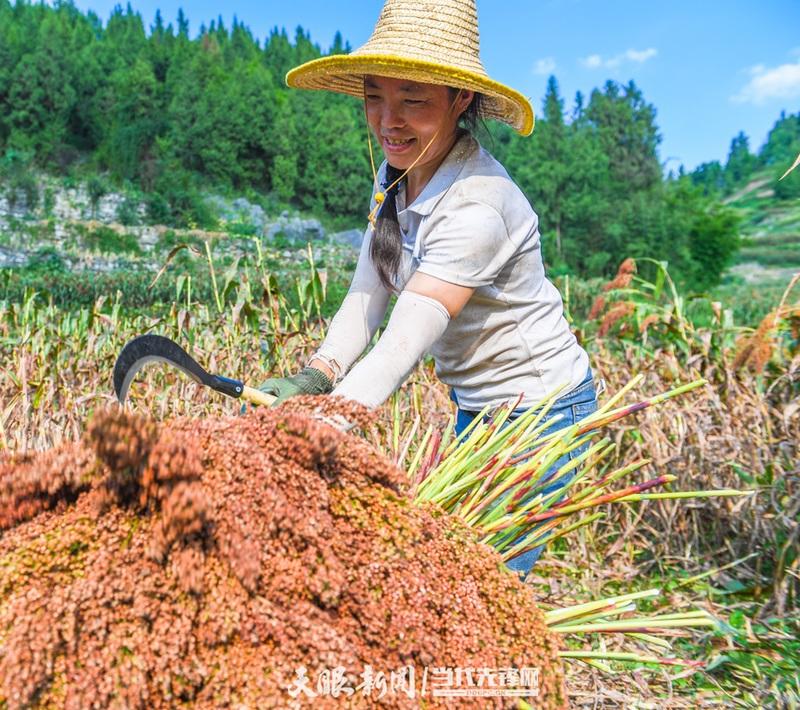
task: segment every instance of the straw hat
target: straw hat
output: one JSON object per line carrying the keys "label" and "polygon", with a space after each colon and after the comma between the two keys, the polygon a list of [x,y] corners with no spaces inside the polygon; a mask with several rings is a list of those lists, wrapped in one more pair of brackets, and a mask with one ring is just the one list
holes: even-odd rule
{"label": "straw hat", "polygon": [[479,36],[475,0],[387,0],[371,36],[366,44],[347,55],[332,55],[305,63],[287,72],[286,81],[290,87],[328,90],[363,98],[363,76],[369,74],[450,86],[478,92],[484,96],[482,111],[484,115],[507,123],[523,135],[528,135],[533,131],[534,117],[530,101],[520,93],[489,78],[479,58]]}

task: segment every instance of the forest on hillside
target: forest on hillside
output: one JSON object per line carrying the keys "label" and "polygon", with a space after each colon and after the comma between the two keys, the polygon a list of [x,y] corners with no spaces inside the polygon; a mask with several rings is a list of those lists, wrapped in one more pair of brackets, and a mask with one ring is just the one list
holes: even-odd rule
{"label": "forest on hillside", "polygon": [[[50,5],[0,0],[0,179],[10,191],[26,190],[35,201],[35,170],[86,178],[94,195],[118,187],[135,191],[147,205],[147,218],[155,224],[214,227],[216,218],[202,197],[209,191],[262,196],[268,206],[290,206],[338,225],[361,226],[365,216],[371,180],[362,107],[356,99],[322,92],[288,90],[283,81],[288,68],[325,53],[301,27],[292,36],[277,28],[262,42],[239,20],[226,28],[221,18],[191,34],[188,19],[181,10],[174,25],[157,14],[150,27],[131,6],[118,7],[105,23],[92,12],[83,13],[67,1]],[[715,285],[738,248],[737,215],[722,204],[721,198],[745,184],[754,170],[773,165],[777,178],[800,150],[800,115],[782,115],[759,152],[752,153],[744,133],[734,138],[727,163],[706,163],[690,174],[664,175],[658,155],[659,135],[655,109],[633,82],[624,85],[609,81],[566,109],[555,78],[551,77],[533,138],[521,138],[503,126],[490,122],[479,129],[481,141],[507,168],[540,214],[546,261],[552,274],[610,275],[625,256],[650,257],[669,262],[671,271],[687,286],[704,289]],[[800,196],[799,171],[775,188],[778,200]],[[339,34],[326,53],[346,53],[350,48]]]}

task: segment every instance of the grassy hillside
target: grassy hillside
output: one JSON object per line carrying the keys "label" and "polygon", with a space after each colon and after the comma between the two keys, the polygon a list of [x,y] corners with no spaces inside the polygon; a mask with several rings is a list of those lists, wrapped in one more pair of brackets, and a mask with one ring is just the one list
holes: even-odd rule
{"label": "grassy hillside", "polygon": [[743,243],[731,272],[749,283],[764,283],[774,281],[786,281],[800,269],[800,200],[781,200],[776,198],[774,190],[777,179],[774,169],[758,171],[747,185],[724,200],[727,205],[735,209],[741,217]]}

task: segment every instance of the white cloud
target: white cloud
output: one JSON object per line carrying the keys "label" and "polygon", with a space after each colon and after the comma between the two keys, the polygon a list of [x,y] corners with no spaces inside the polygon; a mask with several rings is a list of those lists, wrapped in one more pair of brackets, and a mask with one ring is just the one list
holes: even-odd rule
{"label": "white cloud", "polygon": [[636,63],[641,64],[658,55],[657,49],[651,47],[643,50],[629,49],[622,53],[612,57],[604,58],[598,54],[593,54],[579,60],[582,65],[589,69],[596,69],[600,68],[615,69],[626,63]]}
{"label": "white cloud", "polygon": [[556,63],[553,57],[546,57],[536,61],[533,68],[533,73],[540,75],[550,75],[556,70]]}
{"label": "white cloud", "polygon": [[595,54],[587,57],[581,60],[581,63],[586,67],[592,69],[601,67],[603,64],[602,56]]}
{"label": "white cloud", "polygon": [[772,99],[789,99],[800,98],[800,59],[799,62],[783,64],[773,68],[769,68],[761,64],[751,67],[748,71],[751,78],[738,94],[731,97],[732,101],[738,103],[749,103],[760,105]]}
{"label": "white cloud", "polygon": [[642,63],[656,56],[658,51],[654,48],[650,48],[643,50],[638,50],[630,49],[625,52],[625,58],[637,63]]}

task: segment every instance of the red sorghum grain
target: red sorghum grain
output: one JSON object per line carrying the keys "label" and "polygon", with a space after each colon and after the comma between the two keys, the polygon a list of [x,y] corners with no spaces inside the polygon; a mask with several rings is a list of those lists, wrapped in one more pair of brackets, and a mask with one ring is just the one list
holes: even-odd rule
{"label": "red sorghum grain", "polygon": [[[363,427],[371,422],[364,410],[327,398],[302,398],[291,406],[253,411],[242,417],[201,421],[179,420],[161,425],[117,410],[96,416],[81,443],[38,455],[0,461],[0,641],[0,706],[163,708],[189,703],[195,708],[343,707],[341,697],[292,698],[287,691],[303,665],[312,681],[339,666],[355,688],[366,665],[385,674],[412,663],[419,679],[426,668],[539,668],[540,691],[536,708],[562,708],[566,704],[557,641],[548,631],[530,590],[505,570],[496,552],[476,543],[469,528],[435,508],[415,506],[405,495],[405,476],[366,443],[307,415],[341,416]],[[424,698],[386,693],[381,707],[516,707],[514,698]],[[355,692],[344,705],[374,708],[377,699]]]}

